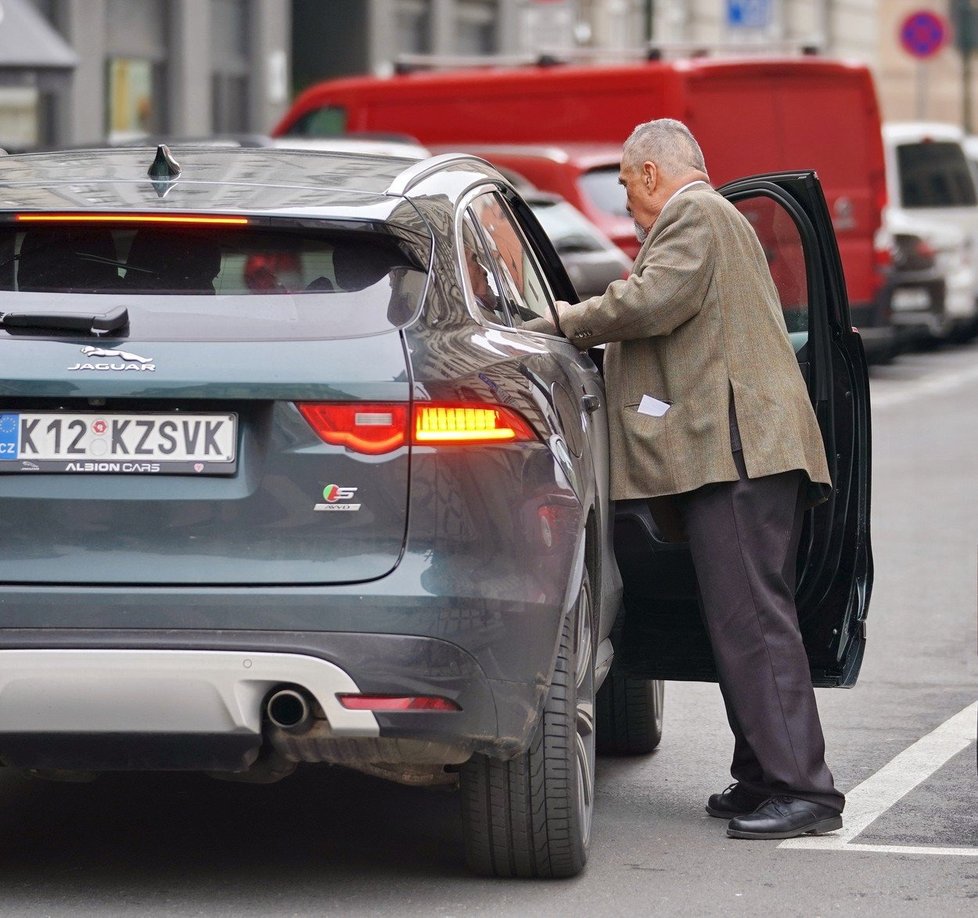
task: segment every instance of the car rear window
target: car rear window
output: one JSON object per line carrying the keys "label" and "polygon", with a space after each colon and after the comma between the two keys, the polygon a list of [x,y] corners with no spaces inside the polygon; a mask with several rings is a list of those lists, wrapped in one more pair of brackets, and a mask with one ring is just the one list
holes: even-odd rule
{"label": "car rear window", "polygon": [[605,213],[618,217],[628,217],[626,206],[626,196],[624,188],[619,184],[619,168],[612,166],[589,170],[581,175],[579,181],[580,186],[586,198],[591,201],[594,206]]}
{"label": "car rear window", "polygon": [[0,312],[59,310],[94,312],[96,305],[125,304],[140,337],[299,338],[335,337],[374,333],[407,323],[418,307],[426,275],[418,266],[418,254],[401,240],[377,231],[329,233],[247,226],[177,224],[37,222],[0,226]]}
{"label": "car rear window", "polygon": [[952,142],[927,142],[903,144],[897,147],[901,199],[905,208],[926,208],[975,206],[978,202],[974,184],[964,152],[959,143]]}

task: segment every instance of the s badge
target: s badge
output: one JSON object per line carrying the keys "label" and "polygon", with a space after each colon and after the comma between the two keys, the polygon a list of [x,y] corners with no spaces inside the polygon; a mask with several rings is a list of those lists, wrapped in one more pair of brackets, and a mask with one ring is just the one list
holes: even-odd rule
{"label": "s badge", "polygon": [[314,511],[359,511],[361,503],[352,503],[358,489],[354,487],[342,487],[335,484],[330,484],[324,487],[322,494],[324,502],[315,504]]}

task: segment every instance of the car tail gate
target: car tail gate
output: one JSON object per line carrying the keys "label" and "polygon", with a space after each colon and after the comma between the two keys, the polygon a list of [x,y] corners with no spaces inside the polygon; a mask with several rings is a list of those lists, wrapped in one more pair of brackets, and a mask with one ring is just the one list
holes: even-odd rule
{"label": "car tail gate", "polygon": [[411,245],[380,233],[194,224],[161,227],[148,221],[62,219],[0,224],[0,351],[6,383],[0,398],[0,513],[4,522],[0,582],[102,584],[308,584],[353,582],[380,578],[397,566],[407,534],[412,377],[399,327],[419,309],[425,274]]}

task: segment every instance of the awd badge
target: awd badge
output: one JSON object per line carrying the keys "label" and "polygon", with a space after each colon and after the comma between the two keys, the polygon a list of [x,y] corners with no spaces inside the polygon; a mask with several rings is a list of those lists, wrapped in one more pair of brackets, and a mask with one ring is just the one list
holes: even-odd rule
{"label": "awd badge", "polygon": [[315,504],[314,511],[359,511],[361,503],[352,503],[358,489],[354,487],[341,487],[334,484],[330,484],[324,487],[322,494],[324,502]]}

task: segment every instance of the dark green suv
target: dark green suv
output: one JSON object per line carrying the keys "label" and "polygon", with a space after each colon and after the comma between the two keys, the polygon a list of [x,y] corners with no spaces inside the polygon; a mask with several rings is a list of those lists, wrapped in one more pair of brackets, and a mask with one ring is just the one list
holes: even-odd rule
{"label": "dark green suv", "polygon": [[[572,876],[585,864],[593,808],[595,751],[649,752],[661,737],[662,678],[712,678],[708,653],[671,610],[687,585],[667,601],[655,592],[684,565],[681,548],[664,543],[639,508],[610,506],[604,390],[596,362],[553,331],[553,301],[576,297],[558,257],[526,204],[497,170],[475,157],[448,154],[430,159],[269,149],[164,146],[0,157],[0,761],[50,777],[123,769],[186,769],[264,781],[287,775],[298,762],[329,762],[412,785],[459,785],[469,862],[479,872],[503,875]],[[869,588],[867,392],[861,350],[848,322],[841,275],[817,180],[803,175],[771,177],[732,190],[740,205],[774,208],[802,245],[783,249],[809,277],[805,300],[785,304],[836,475],[836,498],[811,516],[801,578],[803,625],[819,683],[851,684],[858,669]],[[624,570],[636,571],[624,603],[615,549]]]}

